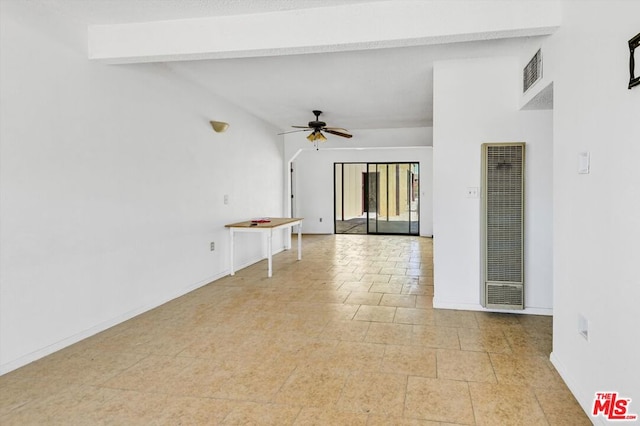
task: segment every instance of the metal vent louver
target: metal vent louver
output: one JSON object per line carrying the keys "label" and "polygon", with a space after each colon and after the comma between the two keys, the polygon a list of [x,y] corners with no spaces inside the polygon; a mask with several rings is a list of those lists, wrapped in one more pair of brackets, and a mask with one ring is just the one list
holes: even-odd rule
{"label": "metal vent louver", "polygon": [[523,254],[524,236],[524,143],[515,144],[483,144],[483,151],[483,278],[484,306],[493,308],[524,309],[524,258]]}
{"label": "metal vent louver", "polygon": [[523,294],[521,285],[495,284],[489,284],[487,287],[487,298],[491,303],[491,305],[500,307],[509,306],[523,306]]}
{"label": "metal vent louver", "polygon": [[523,94],[536,82],[542,78],[542,56],[541,51],[539,49],[523,70]]}

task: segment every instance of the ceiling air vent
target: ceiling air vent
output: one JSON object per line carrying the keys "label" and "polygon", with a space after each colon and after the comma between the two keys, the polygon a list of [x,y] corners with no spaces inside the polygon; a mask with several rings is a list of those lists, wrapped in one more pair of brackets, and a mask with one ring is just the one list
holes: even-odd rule
{"label": "ceiling air vent", "polygon": [[539,49],[523,70],[523,94],[535,83],[542,78],[542,56],[541,51]]}

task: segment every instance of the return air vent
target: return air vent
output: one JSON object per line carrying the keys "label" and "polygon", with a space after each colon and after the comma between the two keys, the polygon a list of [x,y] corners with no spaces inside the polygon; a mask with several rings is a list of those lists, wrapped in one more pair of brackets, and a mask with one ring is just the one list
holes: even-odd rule
{"label": "return air vent", "polygon": [[513,309],[524,309],[524,153],[524,143],[508,144],[482,144],[482,223],[482,276],[483,306],[490,308]]}
{"label": "return air vent", "polygon": [[523,285],[495,284],[487,284],[487,307],[493,308],[510,309],[522,309],[524,304],[523,297]]}
{"label": "return air vent", "polygon": [[535,83],[542,78],[542,56],[541,51],[539,49],[523,70],[523,94]]}

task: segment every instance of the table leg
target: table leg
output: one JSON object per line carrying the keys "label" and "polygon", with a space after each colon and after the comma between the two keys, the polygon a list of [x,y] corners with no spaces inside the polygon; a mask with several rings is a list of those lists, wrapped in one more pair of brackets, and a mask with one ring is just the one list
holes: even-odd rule
{"label": "table leg", "polygon": [[234,233],[233,228],[229,228],[230,234],[230,275],[233,276],[235,272],[234,271]]}
{"label": "table leg", "polygon": [[268,267],[268,277],[271,278],[272,276],[272,237],[273,231],[270,229],[267,233],[267,245]]}
{"label": "table leg", "polygon": [[298,260],[301,260],[302,258],[302,235],[301,231],[302,227],[302,223],[301,221],[298,225],[298,242],[297,240],[298,248]]}
{"label": "table leg", "polygon": [[292,231],[292,227],[289,227],[285,228],[285,234],[284,238],[285,242],[285,250],[290,250],[291,248]]}

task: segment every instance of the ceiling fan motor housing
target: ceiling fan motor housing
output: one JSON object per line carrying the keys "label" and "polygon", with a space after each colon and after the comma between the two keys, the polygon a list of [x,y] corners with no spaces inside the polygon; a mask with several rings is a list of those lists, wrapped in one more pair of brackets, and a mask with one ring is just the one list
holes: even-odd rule
{"label": "ceiling fan motor housing", "polygon": [[310,121],[308,124],[309,127],[315,129],[317,129],[322,128],[326,126],[326,123],[322,121],[317,121],[317,120],[315,121]]}
{"label": "ceiling fan motor housing", "polygon": [[314,110],[312,111],[315,116],[316,120],[314,121],[310,121],[308,124],[309,127],[317,130],[321,128],[326,126],[326,123],[322,121],[319,121],[319,117],[322,113],[322,111],[318,110]]}

